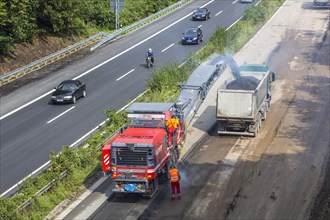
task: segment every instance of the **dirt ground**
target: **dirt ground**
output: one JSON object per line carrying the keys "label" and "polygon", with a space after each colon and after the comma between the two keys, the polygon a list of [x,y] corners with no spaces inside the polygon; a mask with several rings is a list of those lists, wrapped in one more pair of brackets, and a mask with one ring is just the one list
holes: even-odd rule
{"label": "dirt ground", "polygon": [[28,64],[53,53],[58,51],[79,41],[79,39],[65,39],[58,37],[47,36],[45,37],[41,37],[36,39],[30,44],[15,44],[15,50],[11,53],[5,56],[0,56],[0,76]]}
{"label": "dirt ground", "polygon": [[[89,46],[76,52],[75,53],[68,56],[64,59],[59,60],[40,69],[36,71],[30,73],[26,75],[0,87],[0,97],[7,95],[17,89],[20,88],[25,85],[32,82],[36,82],[52,74],[56,73],[56,71],[73,62],[80,59],[85,56],[89,55],[91,46]],[[22,58],[25,59],[24,55],[22,55]],[[29,61],[25,64],[30,63]],[[55,52],[58,50],[54,51]]]}

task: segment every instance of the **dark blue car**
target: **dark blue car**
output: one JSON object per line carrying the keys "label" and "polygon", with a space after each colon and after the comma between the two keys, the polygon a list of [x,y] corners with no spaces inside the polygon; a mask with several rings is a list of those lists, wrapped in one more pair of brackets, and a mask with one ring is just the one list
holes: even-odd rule
{"label": "dark blue car", "polygon": [[191,28],[187,28],[187,29],[183,34],[182,40],[182,44],[198,44],[203,41],[203,34],[201,29],[197,27],[189,27]]}

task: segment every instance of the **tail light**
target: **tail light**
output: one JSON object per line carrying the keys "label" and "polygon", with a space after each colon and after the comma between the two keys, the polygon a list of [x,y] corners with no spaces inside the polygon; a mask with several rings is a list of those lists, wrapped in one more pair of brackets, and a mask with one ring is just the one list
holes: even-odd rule
{"label": "tail light", "polygon": [[155,178],[155,172],[153,170],[149,170],[148,168],[147,173],[147,179],[150,180],[151,180]]}
{"label": "tail light", "polygon": [[112,166],[111,168],[112,176],[110,176],[114,179],[117,178],[117,169],[116,171],[117,167],[116,166]]}

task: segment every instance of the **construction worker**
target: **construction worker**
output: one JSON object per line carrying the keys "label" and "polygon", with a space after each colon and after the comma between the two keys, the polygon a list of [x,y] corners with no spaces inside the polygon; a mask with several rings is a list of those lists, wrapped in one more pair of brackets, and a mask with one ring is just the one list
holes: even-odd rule
{"label": "construction worker", "polygon": [[179,121],[174,114],[173,116],[172,114],[171,119],[169,119],[166,123],[166,127],[168,128],[169,132],[173,133],[176,128],[180,125]]}
{"label": "construction worker", "polygon": [[171,119],[170,119],[166,122],[166,126],[169,134],[168,135],[168,140],[170,144],[171,142],[172,144],[173,140],[174,133],[177,128],[180,124],[178,118],[177,120],[175,115],[173,115],[172,114]]}
{"label": "construction worker", "polygon": [[181,196],[180,183],[180,175],[178,169],[173,165],[171,165],[171,168],[169,172],[170,176],[171,187],[172,191],[172,199],[175,199],[177,193],[178,198],[182,197]]}

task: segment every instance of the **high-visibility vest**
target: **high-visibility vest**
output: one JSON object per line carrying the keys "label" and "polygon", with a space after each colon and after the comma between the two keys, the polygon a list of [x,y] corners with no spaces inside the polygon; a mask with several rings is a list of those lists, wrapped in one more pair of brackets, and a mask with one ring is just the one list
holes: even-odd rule
{"label": "high-visibility vest", "polygon": [[175,118],[172,118],[168,120],[166,124],[166,125],[169,129],[171,127],[177,128],[179,125],[179,120]]}
{"label": "high-visibility vest", "polygon": [[175,168],[173,169],[172,169],[168,172],[170,172],[170,180],[171,182],[175,182],[179,181],[179,173],[177,169]]}

